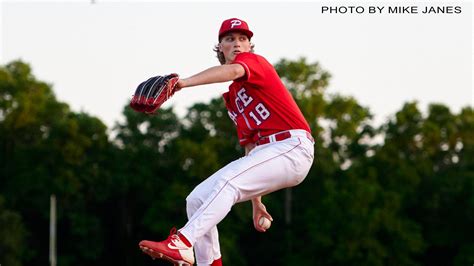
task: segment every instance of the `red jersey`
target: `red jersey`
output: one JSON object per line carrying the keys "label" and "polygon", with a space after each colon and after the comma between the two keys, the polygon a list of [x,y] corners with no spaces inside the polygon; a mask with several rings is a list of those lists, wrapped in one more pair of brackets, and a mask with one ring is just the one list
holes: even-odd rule
{"label": "red jersey", "polygon": [[245,70],[245,75],[232,83],[229,87],[229,91],[223,94],[223,95],[229,115],[236,125],[239,141],[241,146],[258,141],[262,137],[283,131],[295,129],[302,129],[310,132],[309,126],[290,93],[285,87],[279,77],[272,65],[263,57],[253,53],[238,53],[233,63],[237,63],[243,66]]}

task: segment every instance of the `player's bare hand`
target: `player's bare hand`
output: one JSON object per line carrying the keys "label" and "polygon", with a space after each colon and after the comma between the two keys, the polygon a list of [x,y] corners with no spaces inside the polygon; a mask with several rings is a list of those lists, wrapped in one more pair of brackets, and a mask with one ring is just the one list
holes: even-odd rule
{"label": "player's bare hand", "polygon": [[176,91],[178,91],[185,87],[186,87],[186,80],[184,79],[179,79],[177,83],[176,84]]}
{"label": "player's bare hand", "polygon": [[253,206],[253,221],[255,229],[260,232],[266,232],[266,229],[261,225],[259,225],[259,221],[261,217],[264,217],[270,220],[271,221],[273,221],[273,219],[269,213],[268,213],[264,204],[260,202],[258,203],[254,203]]}

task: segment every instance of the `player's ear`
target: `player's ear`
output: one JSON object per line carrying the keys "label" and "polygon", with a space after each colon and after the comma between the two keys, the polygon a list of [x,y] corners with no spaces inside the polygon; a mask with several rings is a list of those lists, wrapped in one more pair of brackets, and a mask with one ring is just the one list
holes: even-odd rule
{"label": "player's ear", "polygon": [[219,52],[223,52],[222,48],[222,44],[220,42],[218,45]]}

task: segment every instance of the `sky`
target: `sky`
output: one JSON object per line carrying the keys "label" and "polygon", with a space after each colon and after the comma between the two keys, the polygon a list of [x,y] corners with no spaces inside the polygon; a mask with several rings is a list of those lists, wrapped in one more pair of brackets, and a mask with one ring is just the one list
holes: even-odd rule
{"label": "sky", "polygon": [[[381,1],[359,2],[352,1],[324,2],[218,2],[108,1],[104,0],[64,1],[4,1],[0,1],[0,65],[19,59],[30,64],[37,79],[50,83],[58,99],[70,105],[73,111],[83,111],[98,117],[110,128],[118,121],[123,121],[122,111],[140,82],[152,76],[176,72],[183,78],[219,64],[212,49],[217,43],[217,33],[223,20],[234,17],[247,21],[254,35],[255,52],[275,63],[284,58],[292,61],[304,56],[308,63],[319,62],[321,66],[332,74],[327,93],[355,97],[359,103],[368,107],[375,116],[374,123],[379,125],[399,110],[405,102],[417,100],[421,110],[425,112],[429,103],[444,103],[455,113],[465,106],[473,106],[473,39],[472,3],[464,1],[408,2],[393,2]],[[197,102],[208,102],[226,91],[229,83],[223,83],[183,89],[163,106],[173,106],[178,114],[183,117],[188,107]],[[425,7],[460,7],[461,13],[447,14],[422,14]],[[388,9],[397,6],[415,6],[418,12],[410,14],[389,14]],[[382,13],[369,13],[369,6],[382,8]],[[349,12],[351,6],[364,8],[363,13]],[[332,8],[333,12],[323,11],[323,7]]]}

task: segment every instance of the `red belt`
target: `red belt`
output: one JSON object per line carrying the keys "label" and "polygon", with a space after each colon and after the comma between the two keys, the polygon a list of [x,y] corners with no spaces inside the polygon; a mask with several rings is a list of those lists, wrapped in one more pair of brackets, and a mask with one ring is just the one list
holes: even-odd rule
{"label": "red belt", "polygon": [[[284,140],[289,138],[292,136],[290,132],[289,131],[285,131],[283,132],[277,133],[272,135],[263,137],[261,138],[255,143],[257,146],[267,144],[271,142],[271,136],[275,136],[274,137],[275,140],[272,142]],[[314,140],[310,133],[306,132],[306,137],[313,142],[314,142]]]}

